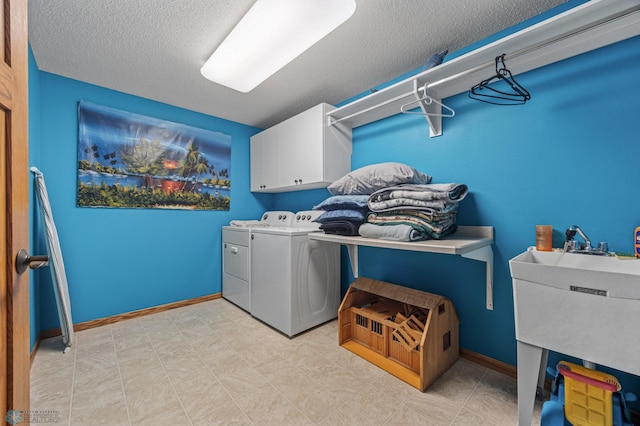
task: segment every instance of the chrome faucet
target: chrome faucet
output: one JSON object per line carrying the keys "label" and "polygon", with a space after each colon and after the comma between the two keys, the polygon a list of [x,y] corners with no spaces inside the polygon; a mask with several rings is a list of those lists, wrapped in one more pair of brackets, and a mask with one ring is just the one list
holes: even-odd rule
{"label": "chrome faucet", "polygon": [[[590,240],[582,230],[577,225],[571,225],[566,231],[566,239],[564,249],[565,252],[569,252],[585,254],[602,255],[612,255],[608,250],[608,244],[605,242],[599,242],[597,248],[592,247]],[[577,245],[574,238],[577,233],[585,241]]]}

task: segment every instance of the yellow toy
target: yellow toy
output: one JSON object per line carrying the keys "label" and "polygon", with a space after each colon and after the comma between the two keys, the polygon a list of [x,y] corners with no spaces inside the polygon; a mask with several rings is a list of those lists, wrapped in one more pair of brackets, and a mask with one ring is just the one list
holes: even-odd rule
{"label": "yellow toy", "polygon": [[595,425],[601,426],[613,425],[613,393],[621,391],[621,386],[615,377],[602,372],[586,368],[582,366],[561,360],[558,364],[558,372],[564,376],[564,411],[566,419],[575,426],[588,426]]}

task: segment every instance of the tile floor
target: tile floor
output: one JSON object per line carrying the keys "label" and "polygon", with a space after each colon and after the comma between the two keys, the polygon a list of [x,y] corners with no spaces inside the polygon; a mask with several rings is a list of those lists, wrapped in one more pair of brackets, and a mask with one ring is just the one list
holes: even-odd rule
{"label": "tile floor", "polygon": [[[423,393],[399,380],[337,345],[337,321],[333,321],[292,339],[288,338],[259,322],[224,299],[212,301],[129,320],[76,333],[77,340],[70,352],[63,355],[61,337],[42,340],[31,369],[31,411],[55,411],[59,424],[80,425],[255,425],[513,425],[517,424],[516,383],[514,379],[461,359],[435,383]],[[536,403],[533,424],[539,424],[540,403]]]}

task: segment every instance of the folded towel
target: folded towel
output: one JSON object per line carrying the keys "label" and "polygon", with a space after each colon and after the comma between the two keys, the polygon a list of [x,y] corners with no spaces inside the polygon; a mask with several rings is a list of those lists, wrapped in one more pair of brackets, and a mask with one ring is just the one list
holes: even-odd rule
{"label": "folded towel", "polygon": [[358,230],[363,222],[361,221],[337,220],[323,223],[319,228],[327,234],[331,234],[347,236],[355,236],[359,235]]}
{"label": "folded towel", "polygon": [[261,227],[268,226],[268,224],[261,222],[263,221],[255,220],[234,220],[230,221],[230,226],[237,227]]}
{"label": "folded towel", "polygon": [[367,208],[362,208],[358,209],[346,209],[325,211],[313,221],[320,223],[324,223],[329,221],[344,220],[357,221],[364,222],[366,219]]}
{"label": "folded towel", "polygon": [[468,187],[464,184],[449,183],[447,184],[405,184],[381,189],[373,193],[368,200],[368,204],[370,209],[377,212],[403,208],[416,209],[424,210],[428,212],[443,212],[449,206],[455,204],[464,199],[468,192]]}
{"label": "folded towel", "polygon": [[408,225],[392,225],[382,226],[369,223],[365,223],[360,226],[358,232],[362,237],[373,238],[396,241],[417,241],[425,239],[423,235],[412,227]]}
{"label": "folded towel", "polygon": [[377,212],[378,215],[410,215],[415,216],[424,220],[432,222],[438,222],[452,218],[455,219],[458,210],[457,204],[447,205],[447,208],[440,211],[427,211],[423,210],[401,209],[394,209],[389,211],[383,212]]}
{"label": "folded towel", "polygon": [[426,238],[431,238],[440,239],[456,230],[455,215],[439,221],[432,221],[426,220],[417,215],[409,214],[402,214],[384,213],[380,214],[376,213],[370,213],[367,218],[367,222],[383,226],[398,225],[408,225],[422,234]]}
{"label": "folded towel", "polygon": [[354,209],[367,209],[367,204],[369,195],[335,195],[328,198],[312,208],[315,210],[323,210],[327,211],[331,210]]}

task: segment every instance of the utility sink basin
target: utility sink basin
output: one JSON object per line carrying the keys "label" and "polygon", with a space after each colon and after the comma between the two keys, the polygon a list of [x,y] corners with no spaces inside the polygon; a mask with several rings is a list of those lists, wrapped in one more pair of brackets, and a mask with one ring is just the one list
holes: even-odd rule
{"label": "utility sink basin", "polygon": [[640,259],[623,260],[613,256],[595,256],[583,254],[537,251],[531,248],[510,260],[510,266],[513,285],[516,337],[519,342],[551,350],[640,376],[640,279]]}

